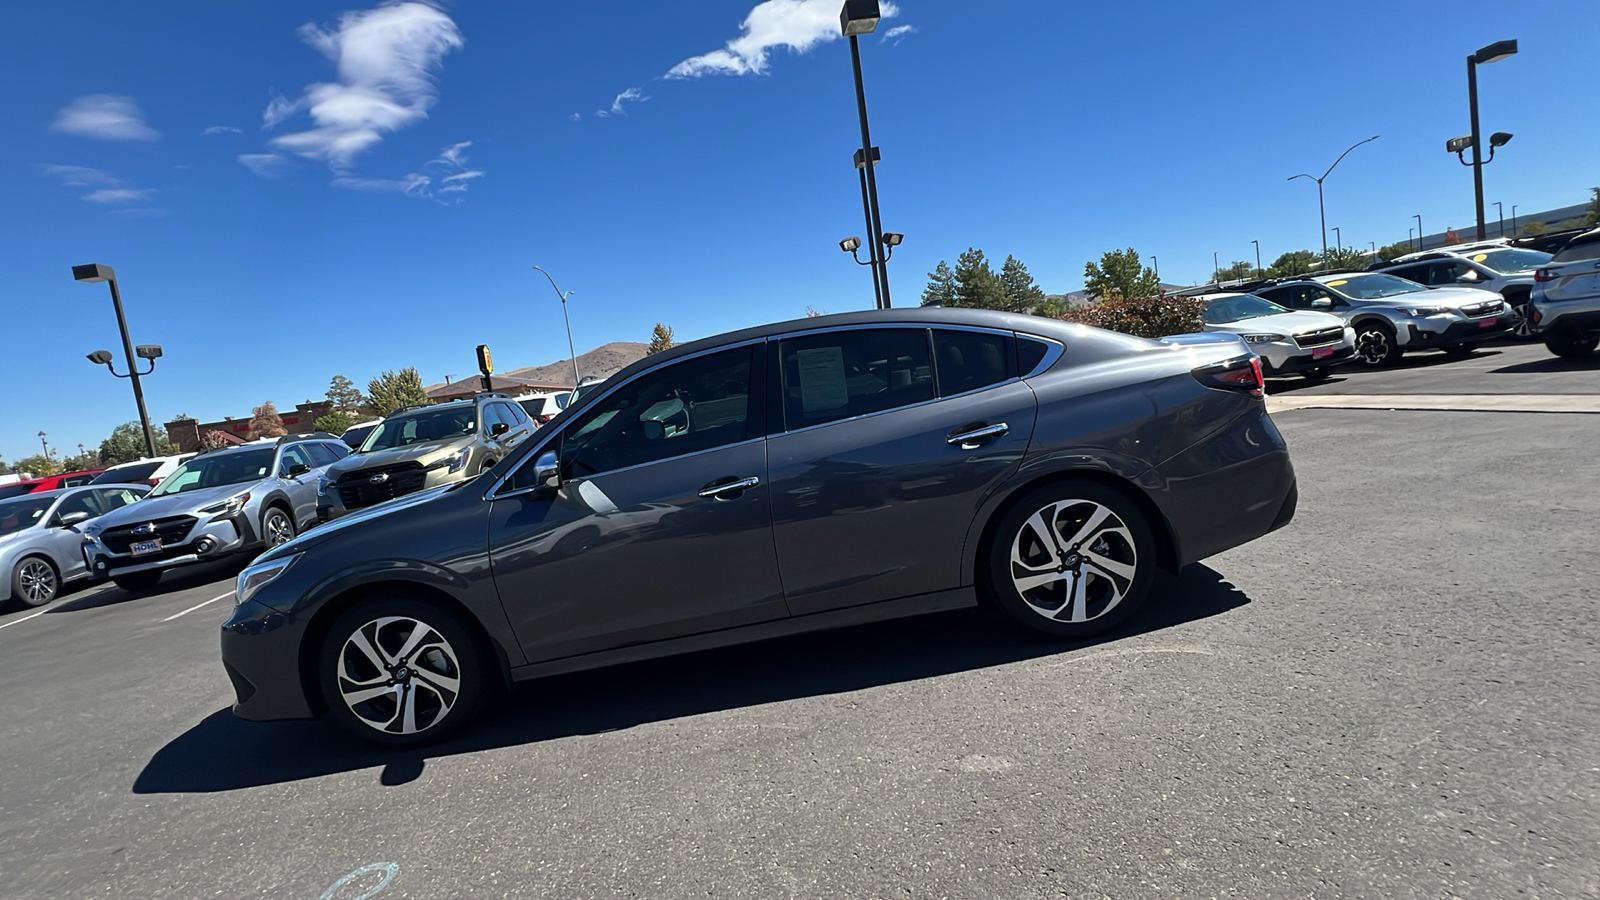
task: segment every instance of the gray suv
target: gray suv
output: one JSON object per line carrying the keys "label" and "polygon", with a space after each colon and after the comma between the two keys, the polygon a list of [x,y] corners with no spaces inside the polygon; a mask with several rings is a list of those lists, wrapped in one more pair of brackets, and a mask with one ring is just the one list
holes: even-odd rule
{"label": "gray suv", "polygon": [[1254,288],[1253,293],[1290,309],[1329,312],[1345,320],[1355,329],[1355,361],[1373,367],[1395,364],[1406,351],[1439,348],[1452,357],[1470,354],[1479,342],[1507,333],[1515,324],[1511,308],[1500,295],[1473,287],[1429,287],[1390,274],[1371,272],[1348,272],[1299,277]]}
{"label": "gray suv", "polygon": [[464,481],[492,467],[534,433],[536,426],[525,411],[504,392],[482,392],[467,400],[402,409],[388,416],[368,435],[354,455],[327,470],[317,483],[316,520],[328,522],[350,512],[428,488]]}
{"label": "gray suv", "polygon": [[167,569],[242,553],[250,553],[284,544],[315,521],[315,490],[319,474],[350,451],[334,435],[320,434],[286,436],[273,443],[256,443],[201,452],[173,471],[144,499],[112,511],[82,526],[84,557],[95,577],[107,577],[129,591],[153,587]]}

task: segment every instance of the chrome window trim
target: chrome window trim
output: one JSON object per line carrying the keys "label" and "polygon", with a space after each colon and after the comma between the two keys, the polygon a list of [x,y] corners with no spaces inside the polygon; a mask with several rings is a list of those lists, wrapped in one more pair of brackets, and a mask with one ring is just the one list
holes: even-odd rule
{"label": "chrome window trim", "polygon": [[1065,344],[1059,340],[1025,332],[1013,332],[1017,340],[1028,339],[1042,342],[1047,345],[1046,353],[1039,363],[1029,372],[1020,376],[1024,380],[1038,376],[1052,367],[1065,353]]}

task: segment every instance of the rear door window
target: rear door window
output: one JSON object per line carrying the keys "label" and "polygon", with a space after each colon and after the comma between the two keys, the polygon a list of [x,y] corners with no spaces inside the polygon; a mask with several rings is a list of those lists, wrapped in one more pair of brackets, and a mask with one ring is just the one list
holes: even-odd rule
{"label": "rear door window", "polygon": [[303,446],[313,461],[313,467],[322,467],[336,462],[338,458],[323,442],[309,442]]}
{"label": "rear door window", "polygon": [[949,396],[979,389],[1003,382],[1011,377],[1011,338],[1007,335],[946,329],[933,329],[934,356],[939,396]]}
{"label": "rear door window", "polygon": [[1567,246],[1554,256],[1551,262],[1558,263],[1585,261],[1600,259],[1600,235],[1579,243],[1575,241]]}
{"label": "rear door window", "polygon": [[925,328],[886,328],[878,329],[852,329],[800,336],[781,341],[779,351],[785,424],[789,430],[840,420],[932,400],[935,392],[929,333]]}

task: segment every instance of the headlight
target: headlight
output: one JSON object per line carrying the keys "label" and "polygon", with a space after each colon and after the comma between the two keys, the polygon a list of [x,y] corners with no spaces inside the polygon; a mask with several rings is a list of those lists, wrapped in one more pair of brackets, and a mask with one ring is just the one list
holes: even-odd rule
{"label": "headlight", "polygon": [[252,496],[248,493],[244,493],[218,503],[202,508],[198,512],[205,514],[214,514],[231,515],[240,511]]}
{"label": "headlight", "polygon": [[1449,308],[1437,306],[1418,306],[1414,307],[1404,307],[1400,310],[1409,316],[1416,317],[1426,317],[1441,314],[1449,311]]}
{"label": "headlight", "polygon": [[236,605],[241,605],[246,602],[263,587],[277,578],[304,554],[298,553],[292,555],[253,565],[242,571],[236,580]]}
{"label": "headlight", "polygon": [[98,539],[101,532],[101,526],[97,524],[87,524],[77,529],[86,539],[93,540]]}
{"label": "headlight", "polygon": [[427,470],[431,471],[440,469],[444,469],[451,474],[461,470],[467,463],[471,454],[471,447],[467,446],[455,453],[428,466]]}
{"label": "headlight", "polygon": [[1242,334],[1242,336],[1247,343],[1253,344],[1277,342],[1286,340],[1286,336],[1281,334],[1271,333]]}
{"label": "headlight", "polygon": [[325,496],[328,489],[334,483],[325,472],[319,475],[316,488],[316,493],[318,497]]}

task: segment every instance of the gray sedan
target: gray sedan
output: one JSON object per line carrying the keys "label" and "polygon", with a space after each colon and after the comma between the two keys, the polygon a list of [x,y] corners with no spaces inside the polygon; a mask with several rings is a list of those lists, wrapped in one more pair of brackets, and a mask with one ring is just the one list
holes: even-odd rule
{"label": "gray sedan", "polygon": [[1020,626],[1060,639],[1080,639],[1114,627],[1136,613],[1157,575],[1262,536],[1293,518],[1298,490],[1287,448],[1265,409],[1259,360],[1237,335],[1196,334],[1162,343],[1029,316],[971,310],[909,309],[832,316],[766,326],[686,344],[637,361],[579,400],[493,469],[469,481],[418,493],[353,514],[267,551],[239,575],[234,612],[222,631],[222,662],[237,692],[236,714],[248,719],[304,718],[325,713],[366,738],[396,746],[437,739],[461,727],[496,687],[511,681],[863,622],[989,603]]}
{"label": "gray sedan", "polygon": [[145,485],[106,485],[39,492],[0,502],[0,599],[0,606],[9,602],[24,606],[39,606],[55,598],[64,584],[90,576],[81,550],[82,536],[75,527],[103,514],[133,503],[151,490]]}

